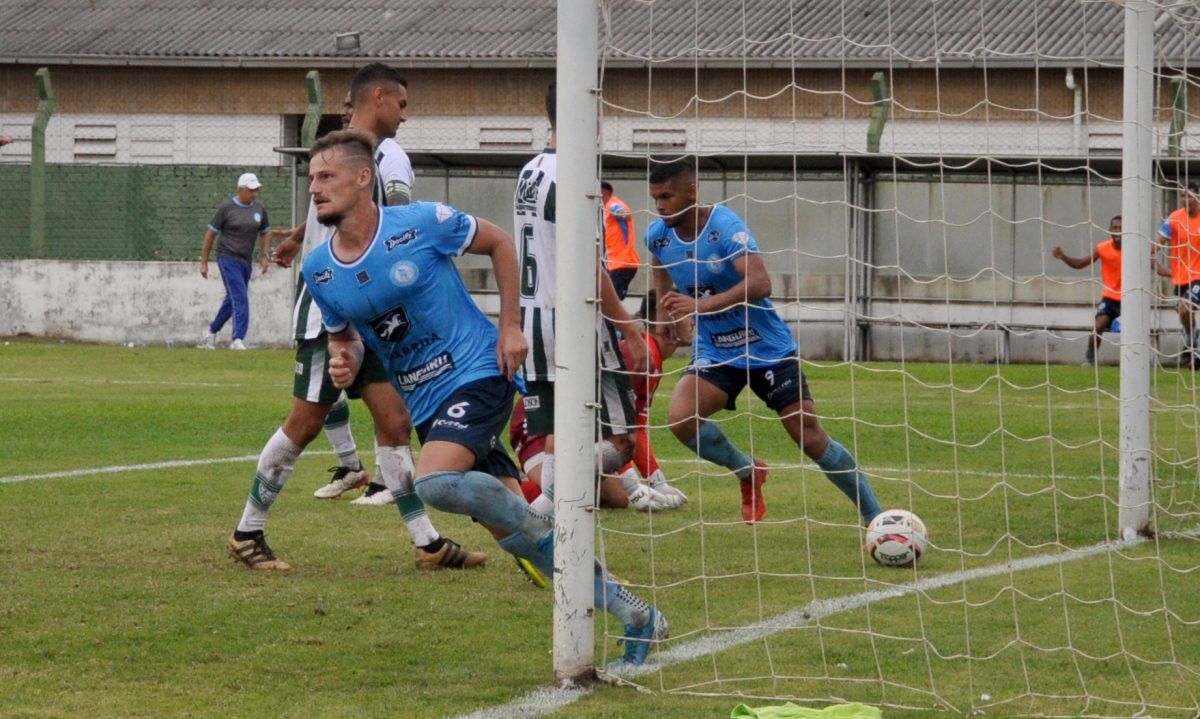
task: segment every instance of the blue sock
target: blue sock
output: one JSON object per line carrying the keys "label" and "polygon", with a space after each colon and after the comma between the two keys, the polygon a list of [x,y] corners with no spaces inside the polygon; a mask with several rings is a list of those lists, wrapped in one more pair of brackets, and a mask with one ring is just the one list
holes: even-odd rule
{"label": "blue sock", "polygon": [[417,494],[424,503],[442,511],[473,517],[508,534],[521,533],[532,539],[541,537],[552,525],[552,519],[532,511],[524,499],[512,492],[493,476],[478,471],[458,472],[443,471],[427,474],[417,479],[415,485]]}
{"label": "blue sock", "polygon": [[857,506],[864,521],[868,523],[882,511],[866,476],[858,469],[854,457],[838,442],[831,437],[825,453],[817,462],[829,480]]}
{"label": "blue sock", "polygon": [[521,533],[513,533],[497,541],[503,550],[517,557],[523,558],[531,562],[547,579],[551,579],[553,575],[553,569],[552,554],[541,551],[539,544]]}
{"label": "blue sock", "polygon": [[[642,628],[650,618],[649,605],[631,593],[628,589],[616,582],[599,561],[594,561],[594,608],[613,614],[624,624]],[[552,577],[554,534],[552,530],[546,533],[536,544],[537,557],[525,556],[547,577]],[[528,551],[527,541],[510,541],[512,535],[501,540],[500,545],[507,551]]]}
{"label": "blue sock", "polygon": [[753,461],[749,457],[732,445],[732,444],[717,425],[708,421],[701,421],[698,433],[685,443],[688,448],[695,452],[702,458],[732,471],[741,478],[749,476],[752,470]]}

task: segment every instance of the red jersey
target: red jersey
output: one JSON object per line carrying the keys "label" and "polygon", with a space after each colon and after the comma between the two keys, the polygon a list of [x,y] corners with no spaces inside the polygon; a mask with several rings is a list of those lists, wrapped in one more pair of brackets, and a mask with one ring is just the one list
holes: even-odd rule
{"label": "red jersey", "polygon": [[546,435],[536,435],[531,437],[527,435],[526,414],[522,401],[517,401],[510,419],[509,435],[510,443],[518,458],[520,466],[523,470],[527,461],[545,451]]}
{"label": "red jersey", "polygon": [[[644,423],[644,416],[648,414],[648,410],[661,379],[663,360],[660,348],[655,338],[649,332],[643,332],[642,336],[648,347],[648,371],[633,373],[629,375],[636,399],[636,410],[640,425]],[[622,339],[620,343],[620,348],[626,367],[631,367],[633,363],[631,354],[626,340]]]}

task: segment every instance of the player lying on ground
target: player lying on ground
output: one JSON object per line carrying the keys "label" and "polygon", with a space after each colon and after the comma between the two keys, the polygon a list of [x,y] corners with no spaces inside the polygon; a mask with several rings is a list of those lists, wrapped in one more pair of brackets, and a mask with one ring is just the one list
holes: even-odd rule
{"label": "player lying on ground", "polygon": [[[423,447],[418,460],[416,490],[423,501],[437,509],[473,517],[490,530],[504,551],[531,561],[545,576],[553,576],[553,527],[548,517],[533,511],[520,495],[517,469],[499,439],[518,389],[513,379],[528,350],[520,329],[516,254],[511,237],[492,224],[440,204],[422,203],[381,209],[370,199],[374,175],[372,139],[351,129],[332,133],[318,141],[310,153],[310,189],[320,221],[337,229],[331,240],[315,250],[305,261],[303,275],[330,333],[330,377],[338,387],[352,386],[358,376],[366,343],[382,361],[409,408]],[[660,613],[617,583],[596,563],[595,606],[613,613],[626,625],[626,662],[644,663],[650,643],[667,635],[667,623]],[[451,259],[464,253],[490,256],[500,298],[499,331],[475,305]]]}
{"label": "player lying on ground", "polygon": [[654,282],[662,314],[675,320],[692,318],[695,326],[691,363],[676,387],[668,411],[669,426],[677,438],[700,457],[731,470],[741,481],[743,519],[748,523],[761,520],[766,508],[761,489],[767,478],[767,465],[744,454],[729,441],[718,425],[707,418],[723,409],[734,409],[737,397],[747,384],[779,418],[792,440],[856,506],[865,525],[881,511],[869,482],[847,450],[827,434],[817,418],[792,334],[769,300],[772,283],[749,227],[731,210],[723,205],[703,206],[697,203],[697,173],[691,162],[677,161],[656,166],[650,174],[649,189],[660,219],[651,224],[643,238],[653,257]]}

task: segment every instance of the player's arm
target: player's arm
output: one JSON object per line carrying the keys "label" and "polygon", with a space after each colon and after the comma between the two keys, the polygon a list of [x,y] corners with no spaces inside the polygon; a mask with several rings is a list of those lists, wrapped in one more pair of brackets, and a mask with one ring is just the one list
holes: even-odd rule
{"label": "player's arm", "polygon": [[770,278],[761,255],[756,252],[745,252],[733,260],[734,269],[741,277],[740,281],[725,291],[702,298],[690,297],[674,291],[669,292],[664,298],[662,305],[671,316],[677,319],[688,317],[694,314],[706,314],[719,312],[742,303],[752,303],[767,297],[771,294],[772,287]]}
{"label": "player's arm", "polygon": [[260,261],[261,271],[264,276],[267,273],[270,260],[270,246],[269,229],[260,232]]}
{"label": "player's arm", "polygon": [[601,312],[606,320],[612,323],[623,335],[627,342],[631,361],[626,368],[631,373],[644,373],[647,367],[648,349],[642,336],[640,324],[629,315],[615,290],[610,277],[602,268],[598,248],[597,250],[597,262]]}
{"label": "player's arm", "polygon": [[1065,253],[1061,246],[1056,245],[1053,249],[1052,253],[1054,257],[1062,261],[1069,266],[1075,269],[1084,269],[1100,259],[1099,253],[1098,249],[1094,249],[1090,256],[1080,257],[1074,257]]}
{"label": "player's arm", "polygon": [[675,286],[668,271],[654,258],[651,267],[657,300],[656,317],[656,323],[650,327],[652,333],[661,333],[676,344],[682,344],[681,333],[685,322],[690,329],[690,320],[686,318],[679,320],[669,321],[663,318],[671,318],[672,316],[664,303],[666,296],[674,291]]}
{"label": "player's arm", "polygon": [[206,280],[208,276],[208,264],[213,244],[218,234],[210,227],[206,231],[203,241],[200,258],[200,273]]}
{"label": "player's arm", "polygon": [[277,236],[285,236],[284,240],[277,246],[272,254],[272,258],[277,265],[284,268],[289,268],[302,247],[305,236],[305,225],[301,224],[290,230],[271,230],[268,234],[277,233]]}
{"label": "player's arm", "polygon": [[361,367],[364,354],[364,346],[361,338],[352,325],[347,324],[342,331],[328,333],[328,350],[330,358],[328,373],[335,387],[344,389],[352,385]]}
{"label": "player's arm", "polygon": [[1165,264],[1161,261],[1157,260],[1152,257],[1152,266],[1156,274],[1160,277],[1172,278],[1173,274],[1168,264]]}
{"label": "player's arm", "polygon": [[528,349],[520,323],[519,292],[519,271],[514,241],[511,236],[489,221],[476,217],[477,225],[476,233],[467,253],[490,256],[500,298],[499,327],[500,336],[497,346],[497,359],[500,369],[510,380],[524,363]]}

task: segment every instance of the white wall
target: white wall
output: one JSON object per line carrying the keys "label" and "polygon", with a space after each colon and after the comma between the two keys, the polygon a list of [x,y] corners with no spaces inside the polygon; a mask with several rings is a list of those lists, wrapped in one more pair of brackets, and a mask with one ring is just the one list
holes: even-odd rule
{"label": "white wall", "polygon": [[[207,281],[199,275],[199,262],[122,262],[19,260],[0,262],[0,275],[6,279],[0,284],[0,336],[27,334],[36,337],[63,338],[97,343],[196,344],[217,310],[225,293],[215,262],[211,263]],[[273,267],[263,277],[256,266],[250,286],[251,322],[246,340],[250,346],[291,346],[291,313],[294,284],[292,272]],[[218,337],[227,344],[230,339],[231,321]]]}

